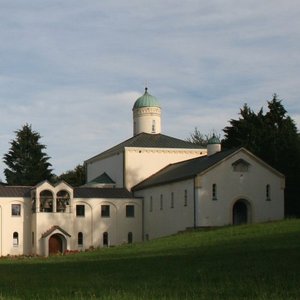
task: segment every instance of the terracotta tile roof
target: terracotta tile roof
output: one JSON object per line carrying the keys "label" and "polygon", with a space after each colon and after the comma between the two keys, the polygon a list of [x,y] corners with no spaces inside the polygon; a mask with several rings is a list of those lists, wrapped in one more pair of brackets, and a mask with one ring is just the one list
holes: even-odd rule
{"label": "terracotta tile roof", "polygon": [[62,232],[64,234],[70,237],[72,236],[64,230],[59,226],[55,225],[56,226],[53,226],[48,230],[42,234],[42,238],[44,238],[48,236],[56,230],[58,230]]}
{"label": "terracotta tile roof", "polygon": [[30,190],[33,188],[29,186],[10,186],[0,185],[0,197],[21,197],[23,198],[30,197]]}

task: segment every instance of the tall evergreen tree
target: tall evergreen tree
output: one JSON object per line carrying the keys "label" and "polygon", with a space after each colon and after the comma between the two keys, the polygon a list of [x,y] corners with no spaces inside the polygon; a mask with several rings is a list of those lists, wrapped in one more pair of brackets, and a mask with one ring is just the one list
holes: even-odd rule
{"label": "tall evergreen tree", "polygon": [[16,135],[16,139],[11,141],[11,146],[8,153],[4,155],[3,160],[7,167],[4,171],[7,183],[11,185],[34,185],[44,180],[50,180],[52,176],[51,164],[47,161],[51,158],[42,150],[46,149],[46,146],[39,143],[41,137],[40,134],[32,130],[31,125],[26,124],[19,130],[15,131]]}
{"label": "tall evergreen tree", "polygon": [[243,146],[281,172],[286,176],[286,214],[291,215],[300,215],[300,201],[298,200],[300,181],[300,141],[298,132],[295,123],[290,117],[286,115],[287,112],[275,93],[273,99],[268,102],[268,111],[264,115],[262,108],[256,115],[245,103],[244,108],[240,110],[240,117],[238,120],[230,120],[231,126],[227,126],[223,130],[225,134],[222,144],[224,148],[230,148],[239,146]]}

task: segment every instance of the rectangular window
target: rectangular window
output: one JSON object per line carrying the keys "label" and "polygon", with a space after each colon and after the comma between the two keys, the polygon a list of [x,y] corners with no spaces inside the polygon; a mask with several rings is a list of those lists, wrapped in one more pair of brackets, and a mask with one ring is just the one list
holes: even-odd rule
{"label": "rectangular window", "polygon": [[101,217],[110,217],[110,205],[101,205]]}
{"label": "rectangular window", "polygon": [[76,205],[76,216],[83,217],[85,216],[85,205]]}
{"label": "rectangular window", "polygon": [[174,208],[174,192],[171,192],[171,203],[170,207],[173,208]]}
{"label": "rectangular window", "polygon": [[11,212],[12,216],[21,216],[21,205],[19,204],[12,204],[11,207]]}
{"label": "rectangular window", "polygon": [[184,193],[184,206],[187,206],[188,202],[187,191],[185,188]]}
{"label": "rectangular window", "polygon": [[134,205],[126,205],[126,217],[134,217]]}
{"label": "rectangular window", "polygon": [[160,210],[163,210],[163,196],[161,193],[160,198]]}
{"label": "rectangular window", "polygon": [[214,184],[212,186],[212,200],[217,200],[217,186],[218,185]]}
{"label": "rectangular window", "polygon": [[34,246],[34,232],[32,232],[32,246]]}
{"label": "rectangular window", "polygon": [[149,211],[152,212],[153,210],[153,198],[154,197],[150,196],[150,200]]}
{"label": "rectangular window", "polygon": [[266,186],[266,200],[269,201],[271,200],[270,193],[270,186],[268,183]]}
{"label": "rectangular window", "polygon": [[84,233],[80,232],[78,234],[78,246],[83,246],[83,234]]}

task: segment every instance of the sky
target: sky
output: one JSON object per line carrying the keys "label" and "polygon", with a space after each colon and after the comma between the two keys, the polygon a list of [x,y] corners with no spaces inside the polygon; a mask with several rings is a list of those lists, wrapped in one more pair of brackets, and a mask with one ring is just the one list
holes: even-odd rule
{"label": "sky", "polygon": [[41,135],[40,143],[44,144],[55,174],[59,175],[74,168],[89,158],[127,139],[132,137],[132,108],[135,100],[143,94],[146,85],[149,93],[158,99],[162,108],[162,133],[185,140],[197,128],[204,136],[215,132],[222,136],[224,127],[229,126],[229,119],[238,119],[240,110],[246,102],[256,112],[263,107],[265,111],[275,92],[290,115],[300,129],[300,2],[296,0],[243,0],[197,0],[151,0],[104,1],[92,0],[0,0],[0,179],[5,182],[3,155],[9,151],[10,143],[15,137],[15,131],[28,124]]}

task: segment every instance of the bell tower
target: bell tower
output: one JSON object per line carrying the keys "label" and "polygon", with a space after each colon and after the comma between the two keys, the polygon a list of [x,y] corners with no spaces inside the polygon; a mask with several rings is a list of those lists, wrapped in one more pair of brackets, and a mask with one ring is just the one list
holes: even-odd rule
{"label": "bell tower", "polygon": [[157,134],[161,133],[161,108],[159,103],[157,99],[153,96],[148,93],[148,89],[146,86],[144,94],[135,101],[133,108],[133,134],[136,135],[143,132],[151,134]]}

